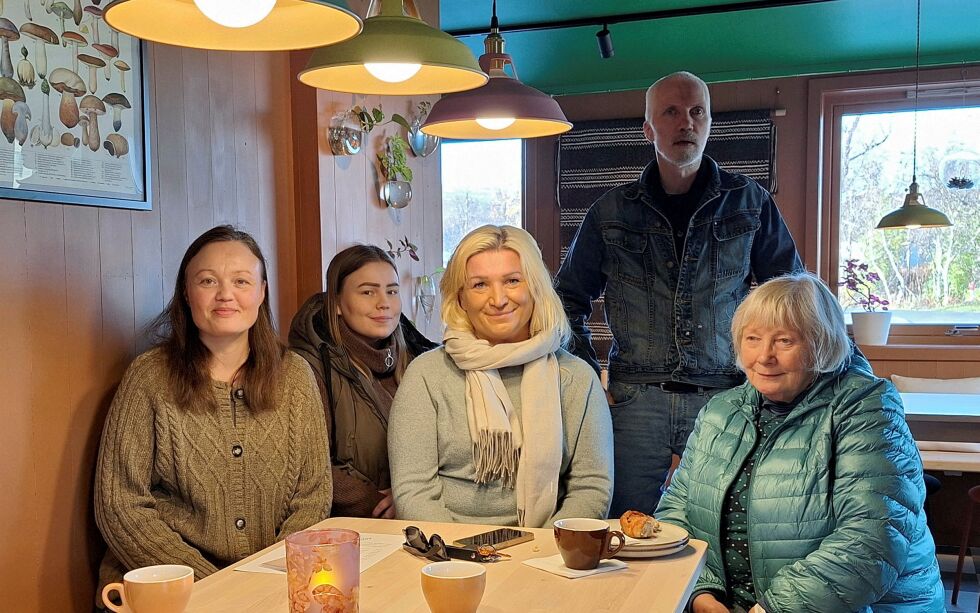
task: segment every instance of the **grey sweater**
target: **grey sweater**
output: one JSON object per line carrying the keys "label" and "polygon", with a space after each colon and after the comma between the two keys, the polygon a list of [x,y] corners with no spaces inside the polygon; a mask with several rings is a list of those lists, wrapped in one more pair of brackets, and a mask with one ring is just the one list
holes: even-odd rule
{"label": "grey sweater", "polygon": [[[416,358],[405,373],[393,403],[389,424],[388,439],[393,491],[399,518],[499,525],[517,525],[515,491],[499,482],[477,485],[473,480],[475,469],[465,407],[465,375],[441,347]],[[562,350],[558,351],[564,436],[557,508],[553,519],[568,517],[604,518],[608,512],[613,485],[612,430],[608,406],[596,373],[582,360]],[[520,384],[524,367],[500,369],[501,377],[515,409],[521,413]]]}

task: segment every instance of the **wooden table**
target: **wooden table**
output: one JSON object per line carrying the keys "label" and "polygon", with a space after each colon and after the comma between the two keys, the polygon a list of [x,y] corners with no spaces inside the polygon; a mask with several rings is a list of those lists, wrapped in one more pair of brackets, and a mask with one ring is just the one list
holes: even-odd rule
{"label": "wooden table", "polygon": [[[505,549],[512,556],[510,560],[487,565],[487,585],[479,613],[610,612],[681,612],[705,563],[706,542],[692,539],[686,549],[676,555],[646,560],[630,559],[628,569],[571,580],[523,565],[522,560],[557,554],[552,529],[532,529],[536,537],[533,541]],[[232,570],[249,558],[196,583],[186,613],[285,613],[288,609],[285,575],[239,572]],[[362,573],[360,589],[360,613],[424,613],[428,611],[420,586],[420,570],[427,562],[400,549]],[[492,527],[478,525],[351,518],[330,518],[314,527],[343,527],[366,533],[399,534],[405,525],[418,525],[426,534],[439,533],[446,541],[486,531]],[[256,558],[268,549],[251,556]]]}

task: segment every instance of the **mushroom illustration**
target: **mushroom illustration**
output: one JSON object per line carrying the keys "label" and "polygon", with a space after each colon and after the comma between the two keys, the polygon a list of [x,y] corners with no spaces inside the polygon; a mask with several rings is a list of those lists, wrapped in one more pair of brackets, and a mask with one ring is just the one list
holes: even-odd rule
{"label": "mushroom illustration", "polygon": [[88,66],[89,74],[89,91],[94,94],[97,90],[98,82],[97,72],[98,68],[102,67],[106,64],[102,59],[86,54],[79,54],[77,60]]}
{"label": "mushroom illustration", "polygon": [[74,14],[73,9],[68,6],[65,2],[60,1],[52,4],[47,7],[48,12],[56,15],[60,20],[60,25],[61,33],[64,34],[65,30],[65,19],[73,19]]}
{"label": "mushroom illustration", "polygon": [[23,86],[32,89],[36,82],[36,77],[34,68],[30,61],[27,58],[28,52],[26,47],[22,47],[21,50],[22,58],[19,62],[17,68],[17,74],[19,83]]}
{"label": "mushroom illustration", "polygon": [[74,4],[72,16],[74,22],[76,26],[80,25],[82,17],[82,8],[80,0],[74,0]]}
{"label": "mushroom illustration", "polygon": [[79,110],[74,97],[85,95],[86,91],[85,84],[77,74],[65,68],[55,68],[49,78],[51,87],[62,94],[59,110],[59,116],[63,124],[70,129],[78,124]]}
{"label": "mushroom illustration", "polygon": [[21,34],[35,40],[35,59],[38,73],[42,79],[46,77],[47,71],[47,63],[45,45],[59,43],[59,37],[47,27],[31,22],[22,25],[20,29]]}
{"label": "mushroom illustration", "polygon": [[25,14],[28,21],[33,20],[33,18],[31,12],[31,0],[24,0],[25,8]]}
{"label": "mushroom illustration", "polygon": [[79,139],[70,132],[64,132],[61,137],[61,144],[69,147],[73,147],[77,148],[80,143]]}
{"label": "mushroom illustration", "polygon": [[30,137],[32,145],[40,144],[47,149],[54,141],[54,134],[51,126],[49,100],[50,87],[47,79],[42,78],[41,85],[41,90],[44,97],[44,109],[41,126],[36,126],[31,130]]}
{"label": "mushroom illustration", "polygon": [[117,48],[110,45],[96,43],[92,45],[92,48],[99,52],[106,63],[105,66],[106,81],[111,78],[110,69],[111,71],[111,60],[119,56]]}
{"label": "mushroom illustration", "polygon": [[126,96],[119,93],[109,93],[102,99],[105,104],[113,109],[113,129],[118,132],[121,128],[122,123],[121,118],[121,114],[124,109],[130,109],[131,105]]}
{"label": "mushroom illustration", "polygon": [[0,39],[2,39],[2,58],[0,58],[0,76],[8,78],[13,77],[13,67],[10,55],[9,42],[19,40],[20,34],[15,24],[7,18],[0,17]]}
{"label": "mushroom illustration", "polygon": [[100,139],[98,121],[98,116],[105,114],[106,108],[103,102],[97,97],[93,95],[87,95],[81,99],[80,107],[81,112],[87,116],[89,120],[87,144],[93,152],[98,150],[100,145]]}
{"label": "mushroom illustration", "polygon": [[88,135],[89,119],[86,115],[82,115],[79,121],[79,125],[81,129],[81,145],[88,146]]}
{"label": "mushroom illustration", "polygon": [[70,31],[64,33],[61,38],[62,44],[64,46],[71,45],[74,59],[73,68],[74,72],[78,72],[77,59],[79,48],[87,46],[87,39],[79,33]]}
{"label": "mushroom illustration", "polygon": [[13,107],[13,112],[16,117],[14,128],[15,139],[22,147],[28,138],[29,127],[29,123],[32,117],[30,109],[26,102],[16,102]]}
{"label": "mushroom illustration", "polygon": [[124,94],[126,91],[126,82],[125,73],[131,70],[131,67],[126,62],[121,59],[116,59],[113,63],[119,72],[119,78],[121,90]]}
{"label": "mushroom illustration", "polygon": [[129,147],[127,139],[120,134],[114,133],[107,136],[103,146],[110,155],[120,158],[124,156],[128,153]]}
{"label": "mushroom illustration", "polygon": [[25,102],[26,100],[23,89],[18,83],[11,78],[5,77],[0,77],[0,100],[2,100],[2,111],[0,111],[0,130],[11,144],[14,140],[14,131],[15,117],[13,111],[14,104],[18,102]]}
{"label": "mushroom illustration", "polygon": [[100,44],[100,40],[99,35],[100,31],[99,22],[103,14],[102,9],[92,6],[86,6],[83,10],[83,14],[88,14],[89,16],[85,24],[81,26],[81,31],[86,33],[89,29],[89,23],[91,23],[91,29],[93,36],[93,44]]}

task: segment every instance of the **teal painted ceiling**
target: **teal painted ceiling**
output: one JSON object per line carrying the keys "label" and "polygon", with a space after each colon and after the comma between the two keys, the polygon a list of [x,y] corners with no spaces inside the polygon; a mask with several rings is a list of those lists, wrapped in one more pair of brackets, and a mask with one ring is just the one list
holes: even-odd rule
{"label": "teal painted ceiling", "polygon": [[[677,70],[691,70],[711,82],[912,67],[915,61],[916,0],[836,0],[814,4],[754,9],[719,14],[690,16],[609,25],[615,49],[614,58],[600,59],[595,34],[602,26],[594,25],[553,30],[504,32],[508,52],[512,55],[522,81],[554,95],[638,89],[648,86],[654,79]],[[980,0],[921,0],[921,66],[933,66],[980,62]],[[630,13],[746,3],[726,0],[498,0],[497,13],[502,29],[510,25],[608,17]],[[492,0],[440,0],[441,28],[447,31],[488,29]],[[482,54],[484,33],[459,37],[478,55]]]}

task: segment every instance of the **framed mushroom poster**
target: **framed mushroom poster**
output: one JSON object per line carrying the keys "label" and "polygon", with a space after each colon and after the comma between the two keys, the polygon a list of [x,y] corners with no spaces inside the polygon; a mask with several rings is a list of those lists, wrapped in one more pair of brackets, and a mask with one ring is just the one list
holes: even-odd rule
{"label": "framed mushroom poster", "polygon": [[151,206],[148,158],[146,95],[141,41],[110,29],[102,19],[101,0],[0,0],[0,156],[0,197],[64,203],[149,210]]}

